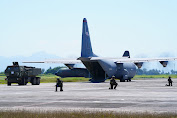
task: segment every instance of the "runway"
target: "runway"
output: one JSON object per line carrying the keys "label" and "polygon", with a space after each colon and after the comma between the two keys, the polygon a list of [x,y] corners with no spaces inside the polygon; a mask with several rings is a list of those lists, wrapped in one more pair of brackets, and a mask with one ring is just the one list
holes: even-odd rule
{"label": "runway", "polygon": [[55,111],[62,110],[81,110],[102,111],[127,112],[177,112],[177,79],[173,79],[173,86],[165,86],[167,83],[167,79],[145,79],[141,80],[134,80],[131,82],[121,82],[121,83],[117,80],[118,84],[119,84],[116,90],[109,90],[109,82],[100,83],[78,82],[70,82],[64,83],[64,92],[55,92],[55,83],[43,83],[39,85],[31,85],[29,82],[27,86],[19,86],[16,84],[9,86],[1,84],[0,87],[0,110],[22,110],[20,109],[29,110],[37,110],[52,111],[57,110]]}

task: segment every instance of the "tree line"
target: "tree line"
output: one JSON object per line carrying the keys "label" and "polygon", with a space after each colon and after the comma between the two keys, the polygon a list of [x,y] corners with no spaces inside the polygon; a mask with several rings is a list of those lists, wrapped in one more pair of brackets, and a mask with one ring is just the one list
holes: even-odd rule
{"label": "tree line", "polygon": [[165,72],[160,70],[154,69],[149,70],[145,69],[137,69],[136,74],[139,75],[157,75],[164,74],[162,75],[167,74],[165,75],[173,74],[173,75],[177,74],[177,71],[172,70],[169,72]]}
{"label": "tree line", "polygon": [[48,67],[50,68],[45,71],[45,69],[42,69],[42,74],[54,74],[59,70],[63,68],[66,68],[64,67],[59,66],[57,67],[53,67],[55,68]]}

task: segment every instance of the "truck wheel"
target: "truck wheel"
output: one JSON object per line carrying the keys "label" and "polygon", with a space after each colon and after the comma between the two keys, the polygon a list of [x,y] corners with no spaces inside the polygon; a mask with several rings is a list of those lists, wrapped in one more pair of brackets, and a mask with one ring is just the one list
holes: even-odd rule
{"label": "truck wheel", "polygon": [[9,82],[6,83],[8,84],[6,85],[11,86],[11,83]]}
{"label": "truck wheel", "polygon": [[23,82],[19,82],[18,85],[24,85],[24,83]]}
{"label": "truck wheel", "polygon": [[125,80],[124,79],[120,79],[120,82],[125,82]]}
{"label": "truck wheel", "polygon": [[40,85],[40,77],[36,77],[36,85]]}
{"label": "truck wheel", "polygon": [[32,85],[36,85],[36,78],[33,78],[32,81]]}
{"label": "truck wheel", "polygon": [[24,85],[22,83],[18,83],[18,85]]}
{"label": "truck wheel", "polygon": [[22,82],[23,82],[23,85],[27,85],[28,81],[25,77]]}
{"label": "truck wheel", "polygon": [[26,84],[25,79],[24,79],[20,82],[18,82],[18,85],[26,85],[27,83]]}

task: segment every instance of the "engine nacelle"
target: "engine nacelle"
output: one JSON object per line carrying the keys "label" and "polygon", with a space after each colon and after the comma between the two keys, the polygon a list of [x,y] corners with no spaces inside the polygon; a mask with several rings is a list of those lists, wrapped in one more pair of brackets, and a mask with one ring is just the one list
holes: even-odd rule
{"label": "engine nacelle", "polygon": [[162,67],[166,67],[168,63],[168,61],[158,61],[164,66]]}
{"label": "engine nacelle", "polygon": [[143,62],[139,62],[134,64],[139,68],[141,68],[143,64]]}

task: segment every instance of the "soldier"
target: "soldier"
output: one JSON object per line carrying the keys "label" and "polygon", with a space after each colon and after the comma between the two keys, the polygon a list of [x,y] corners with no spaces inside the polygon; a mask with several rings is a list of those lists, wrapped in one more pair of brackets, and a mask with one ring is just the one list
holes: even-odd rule
{"label": "soldier", "polygon": [[168,81],[169,85],[167,86],[172,86],[172,82],[174,81],[172,81],[170,76],[169,75]]}
{"label": "soldier", "polygon": [[118,85],[115,79],[115,75],[114,77],[113,75],[110,81],[110,88],[108,89],[113,89],[113,86],[115,90],[117,86]]}
{"label": "soldier", "polygon": [[58,78],[57,77],[56,88],[56,93],[57,91],[57,87],[60,87],[60,91],[63,91],[62,87],[63,89],[63,81],[62,81]]}

